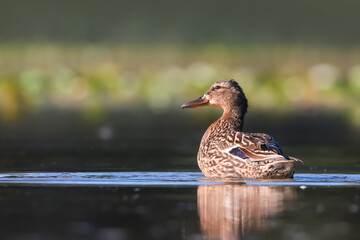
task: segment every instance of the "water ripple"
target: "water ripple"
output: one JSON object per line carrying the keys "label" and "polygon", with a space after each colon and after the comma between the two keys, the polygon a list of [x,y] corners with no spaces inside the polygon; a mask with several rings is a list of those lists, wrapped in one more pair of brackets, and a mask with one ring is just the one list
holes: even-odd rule
{"label": "water ripple", "polygon": [[307,186],[360,186],[360,174],[296,174],[294,179],[270,180],[238,179],[237,180],[231,179],[224,180],[206,179],[202,173],[196,172],[60,172],[28,172],[26,173],[4,173],[0,174],[0,184],[3,186],[57,186],[61,187],[72,186],[192,186],[218,184],[236,184],[259,185],[267,185],[300,186],[303,190]]}

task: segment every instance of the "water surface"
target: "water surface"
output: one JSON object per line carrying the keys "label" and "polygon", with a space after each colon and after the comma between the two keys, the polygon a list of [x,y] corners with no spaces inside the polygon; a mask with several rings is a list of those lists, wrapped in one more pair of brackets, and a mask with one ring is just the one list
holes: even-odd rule
{"label": "water surface", "polygon": [[360,232],[358,225],[360,217],[360,174],[296,174],[294,179],[272,180],[215,181],[207,179],[198,172],[43,172],[24,172],[20,173],[0,173],[0,234],[1,239],[92,239],[101,240],[124,239],[336,239],[358,239]]}
{"label": "water surface", "polygon": [[8,186],[18,185],[25,186],[61,186],[65,187],[70,186],[156,186],[190,186],[220,184],[227,184],[231,183],[251,185],[267,185],[271,186],[275,185],[290,186],[360,186],[360,174],[309,174],[303,173],[295,174],[294,179],[266,180],[243,179],[239,180],[232,179],[224,180],[206,179],[203,174],[199,172],[61,172],[31,172],[29,173],[6,173],[0,174],[0,184]]}
{"label": "water surface", "polygon": [[[97,124],[84,123],[81,118],[70,114],[52,112],[42,115],[31,116],[14,125],[5,125],[0,122],[0,233],[0,239],[11,240],[69,240],[160,239],[279,239],[307,240],[314,239],[360,239],[360,188],[358,132],[343,126],[336,118],[313,116],[307,118],[296,116],[284,119],[272,118],[266,113],[267,124],[263,124],[264,115],[248,115],[245,130],[269,133],[281,143],[285,152],[303,160],[305,164],[298,167],[294,179],[274,180],[236,180],[218,181],[206,179],[199,171],[196,162],[196,155],[200,139],[210,122],[196,121],[189,116],[165,113],[154,116],[147,113],[135,115],[128,112],[112,114],[102,122]],[[111,138],[103,139],[101,133],[103,128],[112,133]]]}

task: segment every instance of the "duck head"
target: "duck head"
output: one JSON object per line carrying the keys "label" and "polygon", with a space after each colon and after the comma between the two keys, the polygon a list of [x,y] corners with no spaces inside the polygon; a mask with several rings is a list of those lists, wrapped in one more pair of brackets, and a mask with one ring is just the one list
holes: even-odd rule
{"label": "duck head", "polygon": [[199,98],[189,102],[182,105],[182,109],[187,108],[192,108],[211,105],[224,109],[223,118],[229,120],[233,124],[235,128],[242,129],[243,125],[244,117],[248,107],[248,103],[244,93],[242,89],[236,81],[232,79],[218,81],[213,84],[208,91],[207,91]]}
{"label": "duck head", "polygon": [[228,112],[239,110],[242,114],[246,113],[248,105],[247,100],[244,93],[242,89],[236,81],[232,79],[227,80],[222,80],[217,82],[212,85],[208,91],[207,91],[199,98],[189,102],[182,105],[182,108],[193,108],[203,106],[211,105],[216,106],[223,109],[225,113]]}

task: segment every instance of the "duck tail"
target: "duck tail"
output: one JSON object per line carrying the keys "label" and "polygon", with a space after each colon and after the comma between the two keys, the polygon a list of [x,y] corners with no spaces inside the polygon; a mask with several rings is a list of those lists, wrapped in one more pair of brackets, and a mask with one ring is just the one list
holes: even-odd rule
{"label": "duck tail", "polygon": [[289,156],[289,159],[295,161],[297,163],[301,163],[301,164],[305,163],[301,160],[297,158]]}

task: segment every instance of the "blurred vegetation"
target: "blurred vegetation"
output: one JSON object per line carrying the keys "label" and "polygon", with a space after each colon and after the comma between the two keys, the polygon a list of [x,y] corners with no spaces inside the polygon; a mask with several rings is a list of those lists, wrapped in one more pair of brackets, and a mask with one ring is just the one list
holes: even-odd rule
{"label": "blurred vegetation", "polygon": [[145,1],[88,0],[85,4],[80,1],[37,0],[32,1],[0,0],[0,108],[1,118],[9,122],[18,119],[22,113],[51,108],[82,111],[86,117],[97,118],[108,110],[119,109],[149,109],[155,111],[166,111],[179,108],[179,104],[199,96],[214,82],[221,79],[233,78],[240,82],[249,98],[251,110],[270,111],[288,114],[295,111],[319,109],[345,113],[350,123],[360,127],[360,38],[358,10],[360,3],[352,0],[344,0],[340,3],[326,0],[293,2],[282,0],[267,2],[255,0],[191,1],[170,2],[165,0]]}
{"label": "blurred vegetation", "polygon": [[134,43],[164,43],[187,44],[225,43],[229,44],[250,43],[264,44],[268,43],[283,44],[293,43],[304,44],[359,46],[360,41],[359,20],[359,14],[360,2],[355,0],[342,0],[341,2],[332,0],[304,0],[300,1],[274,0],[270,2],[259,0],[188,0],[178,1],[156,0],[152,1],[142,0],[87,0],[86,4],[82,1],[36,0],[29,1],[15,0],[0,0],[0,42],[23,41],[27,42],[50,41],[73,43],[91,42]]}
{"label": "blurred vegetation", "polygon": [[[336,1],[322,0],[287,1],[233,0],[180,1],[112,0],[63,1],[55,0],[0,0],[0,133],[0,169],[25,170],[57,170],[132,170],[186,169],[197,169],[194,159],[202,132],[220,114],[218,108],[179,112],[181,104],[199,97],[217,80],[235,78],[245,90],[250,107],[245,130],[269,133],[290,149],[283,149],[305,161],[304,169],[337,169],[356,171],[358,164],[358,131],[360,127],[360,60],[359,1],[349,0]],[[193,114],[194,118],[184,117],[184,114]]]}
{"label": "blurred vegetation", "polygon": [[177,45],[147,45],[129,44],[125,45],[87,44],[80,45],[58,44],[0,44],[0,109],[2,118],[11,121],[19,117],[22,112],[48,108],[72,109],[83,111],[86,116],[97,116],[108,109],[141,109],[148,108],[154,111],[165,111],[177,108],[185,101],[191,100],[201,95],[215,81],[228,78],[235,78],[244,89],[249,99],[251,110],[261,110],[288,113],[315,108],[326,109],[332,111],[341,111],[347,114],[349,122],[360,127],[360,49],[354,48],[345,49],[320,47],[286,46],[248,45],[242,46],[215,44],[185,46]]}

